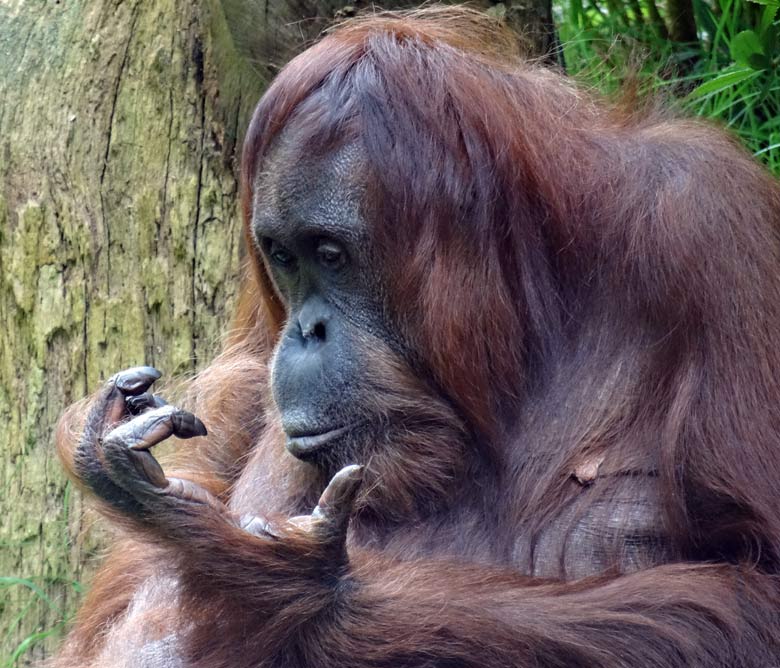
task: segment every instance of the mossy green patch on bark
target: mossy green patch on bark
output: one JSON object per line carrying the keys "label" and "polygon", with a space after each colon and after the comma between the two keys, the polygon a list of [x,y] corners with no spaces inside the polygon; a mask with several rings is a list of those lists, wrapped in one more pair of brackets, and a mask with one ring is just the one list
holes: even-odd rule
{"label": "mossy green patch on bark", "polygon": [[237,55],[219,3],[190,0],[75,0],[64,3],[0,3],[0,388],[0,665],[18,653],[19,665],[35,662],[51,650],[61,622],[73,607],[86,556],[97,544],[83,520],[81,495],[71,494],[53,450],[53,427],[66,406],[94,390],[114,371],[135,364],[152,363],[169,375],[192,372],[212,358],[231,313],[238,284],[240,226],[235,168],[238,137],[265,81]]}

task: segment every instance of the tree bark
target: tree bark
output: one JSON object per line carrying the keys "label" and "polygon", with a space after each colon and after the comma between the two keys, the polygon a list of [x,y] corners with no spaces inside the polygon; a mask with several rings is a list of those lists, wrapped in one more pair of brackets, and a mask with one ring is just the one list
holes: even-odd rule
{"label": "tree bark", "polygon": [[533,58],[537,58],[549,64],[564,67],[563,54],[559,41],[552,14],[552,0],[506,0],[502,2],[488,2],[488,12],[503,19],[507,26],[513,30],[518,36],[521,51],[523,55]]}
{"label": "tree bark", "polygon": [[650,20],[655,29],[657,36],[662,39],[666,40],[669,36],[669,32],[665,22],[659,10],[655,0],[648,0],[647,4],[649,13]]}
{"label": "tree bark", "polygon": [[192,0],[92,0],[36,3],[8,0],[0,4],[0,331],[0,488],[2,492],[0,571],[0,630],[0,657],[23,653],[25,662],[40,659],[54,640],[35,636],[54,629],[73,606],[74,580],[82,578],[82,563],[96,542],[85,536],[80,497],[70,493],[52,448],[52,430],[64,407],[93,390],[116,369],[143,363],[155,364],[168,375],[190,373],[212,356],[233,307],[239,263],[239,221],[233,164],[240,132],[261,91],[264,76],[237,54],[220,5]]}
{"label": "tree bark", "polygon": [[669,20],[670,32],[670,36],[673,41],[684,43],[692,43],[698,40],[696,24],[692,0],[667,0],[667,11]]}
{"label": "tree bark", "polygon": [[[329,0],[81,0],[37,2],[4,0],[0,2],[0,499],[0,657],[18,658],[17,665],[37,664],[55,645],[62,622],[73,609],[87,559],[99,543],[83,516],[80,495],[71,494],[53,451],[53,429],[64,408],[92,391],[115,370],[143,363],[155,365],[168,376],[191,373],[209,361],[219,344],[235,300],[241,252],[235,164],[243,130],[265,84],[290,56],[313,39],[333,16],[352,13],[355,6]],[[549,53],[550,2],[512,2],[505,6],[509,25],[528,27],[529,52]]]}

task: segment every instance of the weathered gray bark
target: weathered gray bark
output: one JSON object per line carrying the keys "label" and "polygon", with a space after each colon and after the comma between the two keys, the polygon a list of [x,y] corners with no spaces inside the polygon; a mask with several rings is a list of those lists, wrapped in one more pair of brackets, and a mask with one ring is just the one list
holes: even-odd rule
{"label": "weathered gray bark", "polygon": [[[54,645],[60,623],[73,608],[86,557],[98,542],[87,530],[79,495],[71,493],[53,451],[53,429],[64,408],[93,390],[112,372],[134,364],[151,363],[170,375],[189,373],[208,362],[218,345],[234,302],[240,254],[235,161],[242,131],[265,83],[292,54],[316,35],[334,14],[351,14],[354,6],[331,0],[0,0],[0,547],[0,661],[19,655],[18,666],[37,662]],[[538,19],[514,1],[493,6],[512,25]],[[548,13],[550,2],[533,2]],[[547,41],[528,48],[547,50]],[[540,34],[533,26],[525,34]]]}
{"label": "weathered gray bark", "polygon": [[[85,537],[79,496],[70,494],[52,448],[52,430],[60,413],[117,369],[147,361],[170,374],[189,373],[211,357],[232,308],[239,261],[239,230],[233,162],[238,134],[260,93],[262,80],[234,50],[220,5],[192,0],[70,0],[62,2],[2,1],[0,9],[0,484],[2,490],[0,575],[29,581],[1,580],[0,658],[8,657],[38,632],[53,629],[73,604],[73,578],[81,578],[81,565],[95,541]],[[50,643],[48,638],[26,655],[28,661],[42,654]]]}

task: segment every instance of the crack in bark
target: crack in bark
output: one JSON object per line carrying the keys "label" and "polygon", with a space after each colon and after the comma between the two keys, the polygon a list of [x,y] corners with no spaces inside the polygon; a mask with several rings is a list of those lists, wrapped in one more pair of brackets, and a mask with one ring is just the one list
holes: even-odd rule
{"label": "crack in bark", "polygon": [[[168,209],[167,202],[170,173],[170,165],[173,140],[172,134],[174,119],[174,87],[173,82],[169,80],[168,85],[168,100],[169,114],[167,132],[167,147],[165,161],[165,169],[162,192],[161,211],[159,218],[155,222],[156,229],[155,246],[155,254],[159,255],[162,236],[162,227],[167,218]],[[148,358],[153,367],[156,362],[156,322],[152,320],[148,328],[150,341],[148,347]],[[169,63],[173,63],[176,45],[176,29],[172,29],[171,34],[169,56]],[[150,312],[147,286],[145,286],[143,294],[145,314]]]}
{"label": "crack in bark", "polygon": [[106,213],[104,190],[104,184],[109,158],[113,129],[114,120],[121,82],[127,63],[131,44],[133,40],[139,13],[138,9],[139,5],[137,3],[132,10],[131,22],[123,55],[116,78],[113,93],[108,124],[105,153],[99,181],[99,191],[101,214],[106,241],[106,261],[107,265],[106,278],[106,294],[110,294],[110,278],[111,274],[110,249],[111,241],[110,228],[107,220]]}
{"label": "crack in bark", "polygon": [[236,110],[234,118],[233,135],[230,162],[231,171],[237,170],[240,165],[240,157],[241,147],[239,141],[239,134],[240,130],[239,125],[240,122],[241,106],[243,99],[241,91],[239,87],[238,97],[236,104]]}
{"label": "crack in bark", "polygon": [[191,320],[191,354],[193,369],[197,368],[198,360],[196,348],[196,276],[199,222],[200,217],[205,151],[206,120],[205,116],[206,98],[205,90],[201,90],[201,104],[200,115],[201,133],[199,151],[199,163],[196,194],[195,222],[193,232],[193,252],[191,274],[191,293],[192,299],[190,316]]}
{"label": "crack in bark", "polygon": [[[161,222],[166,219],[167,211],[167,196],[170,168],[170,161],[172,142],[172,131],[174,116],[173,85],[169,84],[169,120],[167,132],[167,136],[168,142],[165,163],[165,172],[163,188],[161,217],[157,227],[158,237],[158,241],[161,231]],[[175,31],[172,31],[171,38],[170,57],[171,64],[173,62],[175,47]]]}

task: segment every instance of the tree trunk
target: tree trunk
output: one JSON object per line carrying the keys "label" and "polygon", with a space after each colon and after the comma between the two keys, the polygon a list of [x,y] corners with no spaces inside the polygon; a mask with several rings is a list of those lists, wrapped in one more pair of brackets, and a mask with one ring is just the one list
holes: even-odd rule
{"label": "tree trunk", "polygon": [[692,0],[667,0],[667,11],[670,29],[670,36],[673,41],[684,43],[692,43],[698,40],[696,24]]}
{"label": "tree trunk", "polygon": [[[55,644],[63,620],[73,608],[85,560],[99,541],[88,533],[79,494],[72,494],[53,452],[53,429],[64,408],[97,388],[110,374],[125,367],[148,362],[170,375],[191,373],[209,361],[219,344],[234,304],[241,251],[235,166],[243,129],[266,81],[300,46],[315,36],[335,13],[350,14],[353,6],[330,0],[55,0],[44,2],[4,0],[0,3],[0,499],[0,657],[18,658],[18,666],[38,662]],[[506,8],[509,25],[532,21],[533,50],[549,51],[549,3],[521,5],[514,0]]]}
{"label": "tree trunk", "polygon": [[656,3],[656,0],[648,0],[647,4],[650,20],[655,29],[657,36],[665,41],[669,36],[669,31]]}
{"label": "tree trunk", "polygon": [[155,364],[168,375],[190,373],[211,357],[233,307],[239,261],[239,221],[233,165],[239,133],[261,90],[263,74],[252,71],[236,53],[220,6],[192,0],[92,0],[36,3],[8,0],[0,5],[0,337],[0,485],[2,491],[0,581],[0,658],[37,643],[25,656],[28,662],[42,655],[52,642],[35,634],[55,630],[71,606],[84,557],[95,544],[85,536],[79,495],[71,495],[51,446],[53,428],[64,407],[92,391],[115,370],[143,363]]}
{"label": "tree trunk", "polygon": [[488,0],[488,12],[503,19],[508,27],[517,33],[523,55],[540,59],[545,62],[553,65],[564,66],[563,54],[555,27],[552,14],[552,0],[506,0],[496,3]]}

